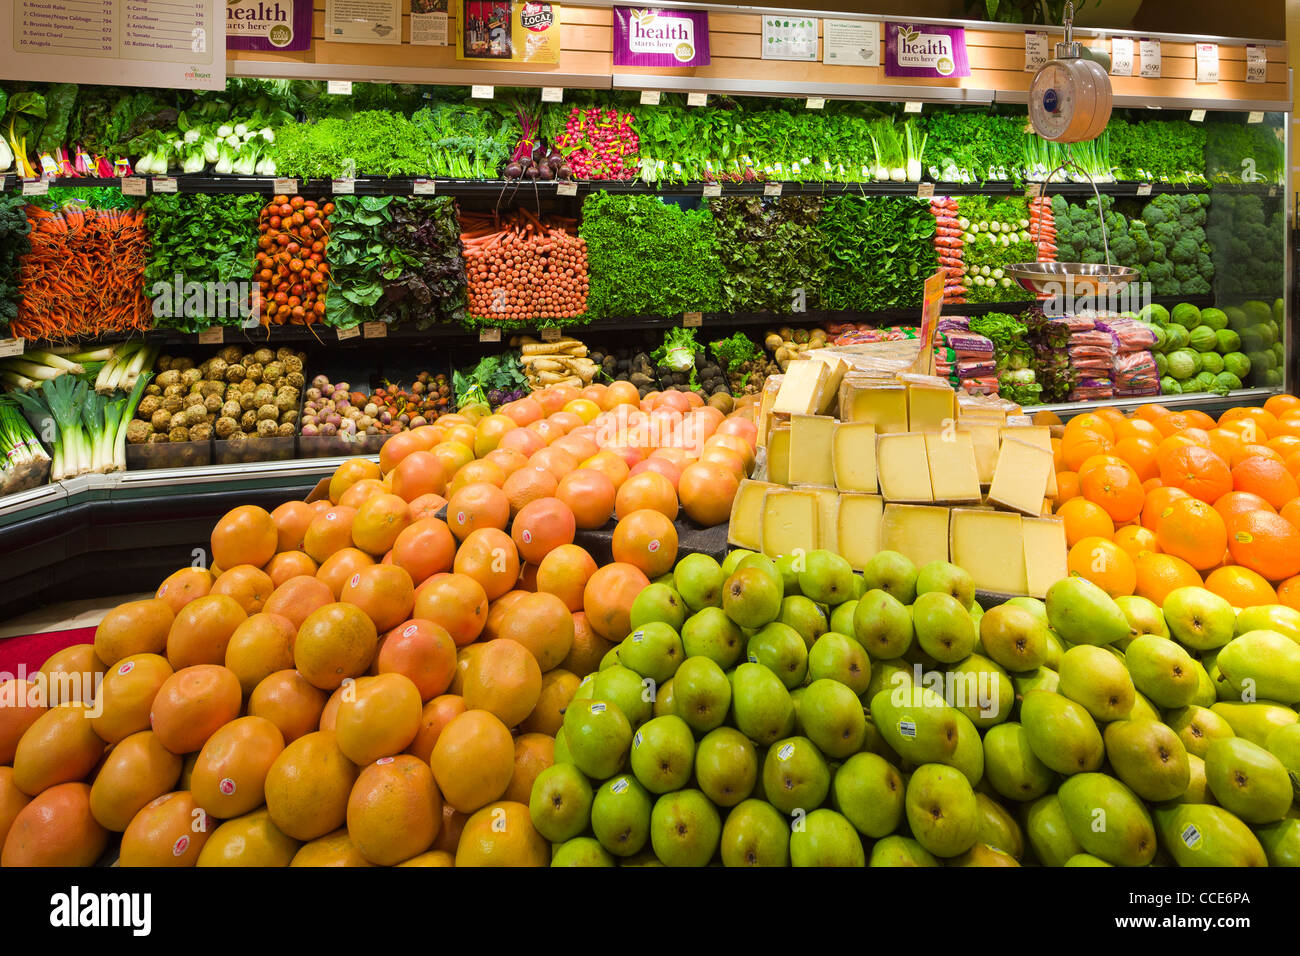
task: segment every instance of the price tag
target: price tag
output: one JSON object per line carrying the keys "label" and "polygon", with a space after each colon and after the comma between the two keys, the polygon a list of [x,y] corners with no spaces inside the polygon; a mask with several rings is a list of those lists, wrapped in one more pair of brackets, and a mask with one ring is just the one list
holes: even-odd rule
{"label": "price tag", "polygon": [[337,336],[339,341],[344,341],[359,337],[362,335],[360,326],[355,326],[345,329],[338,329]]}
{"label": "price tag", "polygon": [[434,195],[436,188],[436,181],[429,179],[416,179],[413,183],[413,195]]}
{"label": "price tag", "polygon": [[562,181],[557,183],[557,196],[577,196],[577,181]]}
{"label": "price tag", "polygon": [[286,195],[291,197],[297,193],[299,187],[297,178],[275,178],[273,184],[274,192],[278,195]]}
{"label": "price tag", "polygon": [[48,194],[49,188],[49,182],[45,180],[24,180],[22,186],[22,196],[43,196]]}
{"label": "price tag", "polygon": [[704,107],[707,103],[707,93],[699,92],[690,92],[687,97],[687,107]]}
{"label": "price tag", "polygon": [[1133,56],[1134,52],[1133,41],[1131,37],[1113,37],[1111,41],[1111,53],[1112,57],[1111,74],[1118,76],[1133,76]]}
{"label": "price tag", "polygon": [[551,343],[559,341],[562,337],[562,332],[561,328],[554,326],[547,326],[541,330],[541,337],[543,342]]}
{"label": "price tag", "polygon": [[25,340],[18,338],[8,338],[4,339],[0,339],[0,357],[9,357],[23,354],[25,344]]}
{"label": "price tag", "polygon": [[8,178],[7,174],[0,173],[0,191],[6,191],[8,183]]}
{"label": "price tag", "polygon": [[825,97],[808,97],[806,101],[806,108],[819,110],[825,108]]}
{"label": "price tag", "polygon": [[1246,81],[1250,83],[1262,83],[1266,82],[1267,58],[1264,47],[1252,44],[1246,46]]}
{"label": "price tag", "polygon": [[352,178],[338,178],[332,180],[332,192],[337,195],[350,195],[355,194],[355,188],[356,180]]}
{"label": "price tag", "polygon": [[224,329],[220,327],[214,327],[199,332],[197,337],[199,344],[206,345],[219,345],[224,343]]}
{"label": "price tag", "polygon": [[387,335],[387,323],[380,321],[371,321],[363,323],[362,330],[365,339],[385,338]]}
{"label": "price tag", "polygon": [[501,329],[495,328],[489,328],[481,329],[479,335],[479,341],[482,343],[495,343],[501,341]]}
{"label": "price tag", "polygon": [[350,96],[353,91],[353,83],[349,80],[329,80],[327,83],[327,93],[334,95]]}
{"label": "price tag", "polygon": [[909,101],[904,103],[904,113],[911,114],[920,114],[922,111],[923,102],[915,101]]}
{"label": "price tag", "polygon": [[713,198],[720,197],[722,192],[721,184],[715,183],[708,183],[703,186],[702,191],[703,198]]}
{"label": "price tag", "polygon": [[702,312],[688,312],[683,314],[683,327],[688,328],[697,328],[702,326]]}
{"label": "price tag", "polygon": [[1025,62],[1024,71],[1029,72],[1035,72],[1045,65],[1049,58],[1048,49],[1048,36],[1046,32],[1033,31],[1025,33]]}
{"label": "price tag", "polygon": [[650,105],[655,106],[660,105],[661,97],[660,91],[643,90],[640,95],[640,105]]}
{"label": "price tag", "polygon": [[1259,124],[1264,122],[1264,111],[1252,111],[1248,113],[1247,122],[1249,124]]}
{"label": "price tag", "polygon": [[1161,49],[1161,40],[1152,38],[1142,38],[1139,42],[1139,73],[1142,78],[1160,78],[1162,70]]}
{"label": "price tag", "polygon": [[1137,196],[1150,196],[1152,193],[1152,183],[1142,183],[1137,186],[1136,193]]}
{"label": "price tag", "polygon": [[1203,122],[1206,117],[1206,109],[1196,109],[1191,111],[1190,118],[1190,122]]}
{"label": "price tag", "polygon": [[1025,193],[1025,197],[1029,199],[1035,199],[1041,197],[1043,186],[1041,183],[1030,183],[1026,188]]}
{"label": "price tag", "polygon": [[543,87],[541,90],[541,102],[558,103],[563,101],[563,87]]}
{"label": "price tag", "polygon": [[147,196],[147,179],[143,177],[131,176],[133,177],[121,177],[120,184],[121,191],[124,196]]}
{"label": "price tag", "polygon": [[935,188],[934,183],[928,182],[918,183],[917,192],[917,198],[930,198],[934,196],[935,192]]}
{"label": "price tag", "polygon": [[490,99],[494,98],[494,86],[490,85],[473,85],[471,89],[471,98],[484,99]]}
{"label": "price tag", "polygon": [[1197,69],[1196,82],[1203,84],[1217,83],[1219,79],[1219,62],[1218,43],[1201,43],[1197,42],[1196,47]]}
{"label": "price tag", "polygon": [[764,184],[764,196],[769,197],[778,197],[782,194],[783,186],[782,182],[769,182]]}
{"label": "price tag", "polygon": [[155,177],[152,182],[152,191],[156,194],[169,193],[174,194],[178,192],[178,183],[175,178],[167,177]]}

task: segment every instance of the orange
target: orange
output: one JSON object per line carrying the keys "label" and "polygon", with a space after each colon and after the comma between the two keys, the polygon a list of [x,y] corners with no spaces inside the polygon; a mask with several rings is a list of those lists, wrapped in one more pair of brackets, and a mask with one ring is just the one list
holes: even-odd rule
{"label": "orange", "polygon": [[228,595],[234,598],[247,614],[259,613],[276,586],[268,574],[259,568],[249,565],[237,565],[219,575],[208,596]]}
{"label": "orange", "polygon": [[1095,536],[1081,539],[1068,552],[1068,569],[1071,574],[1085,578],[1104,590],[1112,597],[1131,595],[1136,584],[1136,573],[1133,561],[1129,554],[1113,542],[1104,538]]}
{"label": "orange", "polygon": [[198,802],[207,812],[221,819],[236,818],[263,805],[265,781],[270,768],[284,749],[284,739],[277,726],[265,717],[248,716],[234,720],[216,731],[203,746],[191,776],[190,789]]}
{"label": "orange", "polygon": [[443,495],[446,489],[446,479],[442,463],[431,451],[417,450],[405,457],[391,472],[391,491],[408,502],[408,503],[425,494]]}
{"label": "orange", "polygon": [[1197,440],[1199,432],[1190,430],[1175,434],[1162,440],[1158,445],[1156,455],[1157,465],[1162,468],[1175,451],[1190,446],[1212,449],[1212,442],[1207,432],[1203,441]]}
{"label": "orange", "polygon": [[1278,603],[1278,596],[1268,581],[1255,572],[1247,568],[1236,566],[1224,566],[1214,570],[1206,577],[1204,587],[1225,599],[1235,608],[1244,608]]}
{"label": "orange", "polygon": [[1159,466],[1156,458],[1157,444],[1149,439],[1137,437],[1128,437],[1117,442],[1114,450],[1116,455],[1133,468],[1141,482],[1159,475]]}
{"label": "orange", "polygon": [[86,705],[78,701],[70,701],[48,709],[34,721],[17,743],[13,760],[13,784],[28,796],[35,796],[52,786],[84,779],[99,761],[105,750],[105,743],[94,731]]}
{"label": "orange", "polygon": [[1184,417],[1189,427],[1204,430],[1208,430],[1216,427],[1216,422],[1214,418],[1206,413],[1198,409],[1185,409],[1181,413]]}
{"label": "orange", "polygon": [[563,545],[572,543],[576,532],[576,518],[567,504],[555,497],[543,497],[524,505],[515,517],[511,530],[511,537],[521,557],[532,565],[539,564],[549,552]]}
{"label": "orange", "polygon": [[1265,499],[1254,493],[1245,491],[1232,491],[1221,496],[1214,504],[1215,510],[1219,512],[1226,523],[1236,514],[1246,511],[1261,510],[1275,510]]}
{"label": "orange", "polygon": [[1147,490],[1140,521],[1141,525],[1150,530],[1155,531],[1160,518],[1170,507],[1175,501],[1192,497],[1189,493],[1179,488],[1160,486]]}
{"label": "orange", "polygon": [[525,719],[537,704],[541,687],[541,671],[537,660],[529,649],[519,642],[508,638],[499,638],[485,644],[479,652],[470,659],[464,678],[463,696],[467,710],[485,710],[495,715],[508,727],[514,727]]}
{"label": "orange", "polygon": [[1156,552],[1160,551],[1155,532],[1138,524],[1131,524],[1116,530],[1113,541],[1131,557],[1135,557],[1143,551],[1151,551]]}
{"label": "orange", "polygon": [[438,494],[426,494],[418,497],[411,502],[408,510],[413,523],[425,518],[437,518],[439,514],[447,505],[447,499]]}
{"label": "orange", "polygon": [[342,698],[336,718],[335,730],[339,748],[348,759],[360,767],[380,758],[400,753],[412,742],[420,726],[422,703],[418,689],[410,679],[398,672],[358,678],[350,693]]}
{"label": "orange", "polygon": [[420,726],[415,738],[405,751],[428,763],[435,744],[443,729],[453,718],[466,711],[462,697],[450,694],[444,694],[430,700],[423,706]]}
{"label": "orange", "polygon": [[386,440],[381,447],[379,458],[379,466],[384,475],[393,472],[405,458],[419,450],[428,447],[424,442],[422,436],[416,434],[412,431],[406,431]]}
{"label": "orange", "polygon": [[1092,536],[1110,538],[1115,532],[1113,520],[1101,506],[1082,497],[1078,497],[1065,502],[1057,511],[1058,516],[1064,520],[1068,546],[1072,547],[1081,539]]}
{"label": "orange", "polygon": [[362,567],[345,582],[340,593],[340,601],[357,606],[370,618],[378,631],[386,631],[409,618],[414,605],[414,586],[410,575],[401,567],[380,564]]}
{"label": "orange", "polygon": [[447,526],[459,541],[463,541],[474,531],[485,528],[506,529],[510,515],[509,499],[501,488],[485,482],[467,484],[451,495],[447,507]]}
{"label": "orange", "polygon": [[621,642],[630,631],[630,618],[631,606],[639,592],[649,585],[649,580],[641,569],[625,563],[616,562],[599,568],[589,580],[584,591],[584,610],[589,626],[600,636],[610,641]]}
{"label": "orange", "polygon": [[429,765],[413,756],[404,754],[393,757],[384,757],[362,770],[350,794],[347,806],[347,827],[349,836],[362,856],[371,863],[387,866],[396,864],[426,851],[433,843],[442,822],[443,804]]}
{"label": "orange", "polygon": [[1300,476],[1300,451],[1296,451],[1286,456],[1284,463],[1290,473],[1294,476]]}
{"label": "orange", "polygon": [[1127,418],[1122,423],[1118,422],[1114,423],[1113,428],[1116,442],[1132,437],[1147,439],[1158,444],[1164,437],[1158,428],[1150,422],[1139,418]]}
{"label": "orange", "polygon": [[154,597],[165,601],[171,606],[173,613],[177,613],[188,602],[208,593],[214,580],[208,569],[191,567],[181,569],[168,576],[155,593]]}
{"label": "orange", "polygon": [[1278,584],[1276,590],[1278,602],[1294,609],[1300,610],[1300,574],[1287,579]]}
{"label": "orange", "polygon": [[1182,558],[1199,571],[1205,571],[1221,563],[1227,543],[1227,530],[1223,517],[1209,504],[1194,498],[1185,498],[1173,502],[1157,521],[1156,536],[1162,552]]}
{"label": "orange", "polygon": [[97,821],[109,831],[123,832],[138,812],[152,800],[175,789],[182,770],[182,759],[164,748],[151,731],[143,731],[127,737],[110,751],[96,775],[91,790],[91,809]]}
{"label": "orange", "polygon": [[1300,448],[1300,434],[1281,434],[1269,440],[1266,447],[1278,453],[1283,462],[1291,454]]}
{"label": "orange", "polygon": [[491,602],[486,620],[480,640],[484,642],[492,640],[500,635],[501,627],[508,612],[517,602],[532,592],[521,587],[517,587]]}
{"label": "orange", "polygon": [[527,804],[505,801],[482,807],[466,821],[456,853],[455,867],[478,867],[483,866],[506,867],[549,867],[551,851],[549,844],[533,827]]}
{"label": "orange", "polygon": [[461,441],[450,439],[434,445],[430,450],[442,467],[444,475],[453,476],[465,464],[474,460],[473,450],[471,446]]}
{"label": "orange", "polygon": [[274,520],[269,512],[255,505],[243,505],[231,510],[219,520],[212,533],[211,546],[213,563],[223,568],[246,564],[261,568],[277,553],[278,531]]}
{"label": "orange", "polygon": [[489,600],[481,584],[469,575],[457,573],[435,575],[423,583],[416,592],[413,613],[416,618],[430,621],[444,628],[459,648],[474,642],[484,629],[489,611]]}
{"label": "orange", "polygon": [[510,536],[495,528],[482,528],[473,532],[463,540],[454,560],[453,568],[456,573],[465,574],[475,579],[482,587],[489,600],[494,600],[513,588],[520,575],[519,555],[515,543]]}
{"label": "orange", "polygon": [[401,531],[410,524],[407,501],[396,495],[386,493],[373,496],[359,507],[352,524],[352,543],[360,549],[376,557],[382,556],[390,550]]}
{"label": "orange", "polygon": [[286,617],[269,613],[259,613],[242,620],[228,640],[223,663],[238,677],[244,696],[249,695],[263,679],[273,673],[293,667],[293,645],[298,627]]}
{"label": "orange", "polygon": [[347,678],[363,675],[372,662],[378,640],[376,627],[369,617],[354,605],[340,602],[326,605],[312,612],[304,621],[297,633],[293,648],[295,668],[313,685],[323,690],[335,690]]}
{"label": "orange", "polygon": [[367,478],[359,481],[351,486],[341,495],[339,503],[342,506],[358,509],[366,502],[377,495],[388,493],[390,486],[385,480]]}
{"label": "orange", "polygon": [[264,790],[267,810],[274,824],[287,835],[298,840],[309,841],[324,836],[344,824],[349,796],[359,771],[339,750],[336,734],[330,730],[309,733],[287,745],[271,766],[266,776]]}
{"label": "orange", "polygon": [[1179,432],[1183,432],[1197,427],[1185,412],[1170,412],[1156,422],[1157,428],[1167,437]]}
{"label": "orange", "polygon": [[[1061,440],[1060,451],[1061,461],[1065,466],[1065,470],[1077,471],[1086,460],[1094,455],[1108,453],[1113,446],[1113,442],[1107,435],[1095,430],[1079,428],[1072,431],[1067,430],[1066,434]],[[1105,425],[1109,433],[1109,424]]]}
{"label": "orange", "polygon": [[1135,416],[1140,419],[1153,422],[1170,413],[1169,409],[1156,403],[1149,403],[1137,407],[1135,410]]}
{"label": "orange", "polygon": [[1227,465],[1209,449],[1196,446],[1184,446],[1173,451],[1161,465],[1161,480],[1165,485],[1180,488],[1198,499],[1211,504],[1223,494],[1232,490],[1232,475]]}
{"label": "orange", "polygon": [[594,632],[589,623],[585,611],[573,612],[574,638],[572,649],[561,665],[562,669],[573,673],[580,678],[596,671],[602,659],[615,644]]}
{"label": "orange", "polygon": [[196,862],[197,867],[288,867],[299,849],[299,843],[286,835],[275,826],[264,807],[250,813],[220,824],[206,842]]}
{"label": "orange", "polygon": [[1255,457],[1261,457],[1278,462],[1283,462],[1283,456],[1275,450],[1265,445],[1259,444],[1248,444],[1241,447],[1230,461],[1230,467],[1234,468],[1240,463]]}
{"label": "orange", "polygon": [[1289,501],[1279,510],[1279,514],[1294,526],[1300,529],[1300,497]]}
{"label": "orange", "polygon": [[401,674],[411,680],[418,690],[423,701],[427,701],[443,693],[450,685],[455,668],[456,646],[446,629],[435,623],[423,620],[411,620],[393,629],[381,641],[376,658],[376,671],[380,674],[392,672]]}
{"label": "orange", "polygon": [[1234,490],[1250,492],[1264,499],[1274,509],[1281,508],[1284,504],[1300,495],[1300,486],[1281,461],[1259,456],[1246,459],[1231,469]]}
{"label": "orange", "polygon": [[1114,431],[1113,424],[1104,416],[1095,411],[1083,413],[1072,418],[1065,426],[1065,435],[1068,436],[1080,431],[1093,432],[1105,437],[1108,442],[1114,442]]}
{"label": "orange", "polygon": [[150,711],[159,689],[175,671],[165,658],[154,654],[134,655],[116,663],[107,673],[100,688],[97,702],[101,711],[98,716],[90,718],[93,729],[107,743],[116,744],[128,736],[150,728]]}
{"label": "orange", "polygon": [[289,579],[277,586],[263,606],[263,612],[283,616],[292,622],[296,631],[306,617],[317,608],[334,601],[335,597],[328,584],[314,576],[301,575]]}
{"label": "orange", "polygon": [[155,598],[123,603],[107,612],[96,628],[93,648],[95,656],[106,665],[110,666],[123,658],[142,653],[163,654],[167,644],[168,635],[175,618],[172,605],[164,599]]}
{"label": "orange", "polygon": [[1188,586],[1201,586],[1203,580],[1193,567],[1182,559],[1172,555],[1149,552],[1142,552],[1134,560],[1136,575],[1135,594],[1149,600],[1161,607],[1167,595],[1178,588]]}
{"label": "orange", "polygon": [[508,476],[501,489],[506,493],[512,517],[524,506],[536,500],[554,496],[559,482],[551,472],[543,468],[526,465]]}
{"label": "orange", "polygon": [[[501,639],[517,642],[532,654],[541,672],[551,671],[566,659],[573,645],[573,622],[571,612],[560,598],[552,594],[542,592],[527,595],[514,602],[502,620],[499,633]],[[493,641],[488,644],[489,649],[498,642]]]}
{"label": "orange", "polygon": [[1279,418],[1288,412],[1300,410],[1300,397],[1286,394],[1272,396],[1264,402],[1262,409]]}
{"label": "orange", "polygon": [[230,595],[213,593],[190,602],[176,618],[168,634],[166,655],[172,667],[178,669],[199,664],[224,664],[228,644],[235,631],[249,616],[242,606]]}
{"label": "orange", "polygon": [[576,526],[583,529],[594,529],[602,527],[609,521],[614,510],[617,490],[613,481],[605,472],[588,468],[582,468],[573,471],[560,479],[555,494],[574,513]]}
{"label": "orange", "polygon": [[1238,432],[1229,428],[1217,428],[1209,430],[1210,447],[1221,459],[1231,462],[1240,454],[1241,449],[1245,447],[1245,443]]}
{"label": "orange", "polygon": [[1149,495],[1154,488],[1164,487],[1159,477],[1154,477],[1143,482],[1143,490]]}
{"label": "orange", "polygon": [[574,674],[566,670],[558,668],[543,675],[541,691],[538,702],[534,709],[521,725],[521,730],[528,734],[544,734],[552,738],[561,729],[564,712],[580,684],[580,679]]}
{"label": "orange", "polygon": [[329,587],[333,599],[337,600],[348,580],[360,569],[374,564],[374,558],[357,548],[347,547],[333,554],[322,563],[316,574],[317,579]]}
{"label": "orange", "polygon": [[618,521],[613,534],[611,548],[614,561],[629,564],[639,569],[649,578],[658,577],[671,571],[677,561],[678,535],[674,523],[660,512],[648,509],[641,509],[627,514]]}
{"label": "orange", "polygon": [[[48,697],[42,690],[40,684],[22,679],[11,678],[0,681],[0,701],[5,702],[0,708],[0,765],[11,765],[18,742],[30,726],[48,710]],[[104,678],[104,685],[108,685],[108,679]],[[103,685],[101,685],[101,700],[103,693]],[[154,658],[158,655],[147,655]]]}
{"label": "orange", "polygon": [[294,577],[314,575],[318,569],[317,563],[302,551],[289,551],[277,554],[265,567],[265,571],[271,581],[273,587],[276,588]]}
{"label": "orange", "polygon": [[290,868],[305,867],[319,868],[324,867],[368,867],[372,865],[361,854],[346,829],[340,829],[302,845],[295,854],[289,864]]}
{"label": "orange", "polygon": [[456,491],[470,484],[477,483],[485,483],[500,488],[506,480],[506,472],[495,462],[483,459],[466,463],[454,474],[447,487],[448,493],[454,495]]}
{"label": "orange", "polygon": [[456,542],[446,524],[437,518],[427,517],[416,520],[401,531],[393,544],[392,553],[393,564],[407,572],[416,586],[436,573],[450,571],[453,564]]}
{"label": "orange", "polygon": [[75,644],[54,653],[41,665],[40,672],[43,676],[47,696],[46,703],[51,706],[70,701],[93,704],[96,693],[96,675],[102,678],[106,669],[91,644]]}
{"label": "orange", "polygon": [[678,495],[682,508],[690,519],[704,526],[709,527],[728,523],[732,502],[738,489],[740,480],[745,475],[717,463],[701,460],[682,469],[677,488]]}
{"label": "orange", "polygon": [[615,501],[615,516],[620,520],[631,512],[644,509],[659,511],[671,521],[677,517],[678,509],[678,497],[669,480],[662,475],[655,472],[647,471],[627,479],[618,490]]}
{"label": "orange", "polygon": [[1058,493],[1055,500],[1058,506],[1071,499],[1079,496],[1081,492],[1080,481],[1077,473],[1069,471],[1060,471],[1056,476]]}
{"label": "orange", "polygon": [[514,771],[514,744],[509,729],[499,718],[485,710],[469,709],[451,720],[442,730],[432,750],[430,764],[436,781],[446,803],[462,813],[471,813],[500,798],[508,786]]}
{"label": "orange", "polygon": [[[580,467],[584,469],[599,471],[607,477],[615,488],[619,488],[629,478],[630,466],[622,457],[610,450],[606,449],[582,461]],[[548,449],[549,452],[557,449]]]}
{"label": "orange", "polygon": [[287,744],[317,729],[326,700],[324,692],[313,686],[294,669],[285,669],[267,676],[254,689],[248,700],[248,715],[266,718],[276,725]]}
{"label": "orange", "polygon": [[1084,498],[1101,506],[1115,522],[1124,522],[1131,520],[1140,514],[1145,498],[1140,479],[1136,471],[1124,461],[1114,460],[1080,473],[1081,492]]}
{"label": "orange", "polygon": [[1264,408],[1251,406],[1230,409],[1222,414],[1218,422],[1221,426],[1226,422],[1241,420],[1248,420],[1254,423],[1258,437],[1252,439],[1248,432],[1246,436],[1248,443],[1267,441],[1276,429],[1279,423],[1277,418]]}
{"label": "orange", "polygon": [[235,674],[225,666],[203,664],[178,670],[162,684],[154,699],[150,716],[152,728],[165,748],[177,754],[187,754],[199,750],[212,734],[239,715],[242,704],[242,690]]}
{"label": "orange", "polygon": [[14,817],[0,856],[0,867],[88,867],[94,865],[107,846],[108,832],[95,820],[91,810],[90,797],[91,787],[83,783],[71,782],[51,787],[21,808]]}
{"label": "orange", "polygon": [[1270,581],[1281,581],[1300,573],[1300,531],[1283,517],[1268,511],[1258,510],[1235,515],[1228,527],[1228,548],[1235,562],[1257,572]]}
{"label": "orange", "polygon": [[352,526],[358,510],[344,505],[335,505],[318,513],[307,528],[304,538],[303,547],[304,552],[321,566],[335,552],[352,547]]}
{"label": "orange", "polygon": [[535,779],[541,772],[554,763],[554,738],[550,735],[539,733],[524,733],[515,738],[515,751],[514,772],[503,799],[528,804]]}
{"label": "orange", "polygon": [[581,610],[583,593],[587,581],[597,569],[595,561],[587,551],[578,545],[565,544],[549,552],[537,567],[537,590],[555,595],[561,599],[569,611]]}

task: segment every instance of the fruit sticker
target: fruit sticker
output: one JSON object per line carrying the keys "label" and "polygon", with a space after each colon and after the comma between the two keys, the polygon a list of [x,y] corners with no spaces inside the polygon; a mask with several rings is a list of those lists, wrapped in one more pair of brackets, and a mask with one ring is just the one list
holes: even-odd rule
{"label": "fruit sticker", "polygon": [[168,588],[168,584],[164,583],[160,587],[156,593],[156,598],[162,598],[166,592]]}
{"label": "fruit sticker", "polygon": [[639,731],[633,736],[633,748],[640,748],[643,738],[643,734]]}
{"label": "fruit sticker", "polygon": [[418,625],[411,623],[403,630],[402,635],[404,637],[409,637],[416,633],[418,629]]}
{"label": "fruit sticker", "polygon": [[786,743],[778,750],[777,757],[782,761],[788,761],[794,753],[794,747],[792,743]]}
{"label": "fruit sticker", "polygon": [[632,639],[633,643],[643,643],[645,635],[644,630],[639,629],[632,634]]}
{"label": "fruit sticker", "polygon": [[914,738],[917,736],[916,725],[913,721],[905,720],[900,720],[898,727],[900,735],[905,737]]}
{"label": "fruit sticker", "polygon": [[186,852],[190,844],[190,838],[187,836],[181,836],[173,844],[172,850],[174,857],[180,857]]}
{"label": "fruit sticker", "polygon": [[652,554],[656,552],[660,549],[661,545],[660,541],[657,539],[652,539],[647,546],[647,550]]}
{"label": "fruit sticker", "polygon": [[118,675],[125,675],[131,672],[135,666],[135,662],[127,661],[122,664],[117,670]]}
{"label": "fruit sticker", "polygon": [[462,510],[457,512],[456,520],[458,525],[462,526],[466,524],[467,520],[466,512]]}
{"label": "fruit sticker", "polygon": [[219,780],[218,788],[223,795],[230,796],[234,794],[237,788],[236,783],[232,778],[226,777]]}
{"label": "fruit sticker", "polygon": [[615,794],[620,794],[628,789],[628,781],[626,777],[622,777],[616,781],[611,785],[611,792]]}
{"label": "fruit sticker", "polygon": [[532,544],[532,532],[528,529],[524,529],[521,534],[521,538],[524,544]]}
{"label": "fruit sticker", "polygon": [[604,713],[606,709],[606,705],[603,703],[593,703],[590,708],[590,713],[594,715]]}
{"label": "fruit sticker", "polygon": [[380,758],[376,760],[376,765],[383,766],[394,763],[394,757],[390,756],[386,756]]}
{"label": "fruit sticker", "polygon": [[1181,832],[1180,837],[1186,846],[1190,849],[1195,850],[1201,846],[1202,838],[1198,829],[1193,825],[1190,824]]}

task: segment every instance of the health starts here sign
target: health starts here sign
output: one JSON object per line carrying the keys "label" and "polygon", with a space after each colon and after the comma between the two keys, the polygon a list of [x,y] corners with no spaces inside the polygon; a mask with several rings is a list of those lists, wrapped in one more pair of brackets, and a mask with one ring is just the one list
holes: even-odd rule
{"label": "health starts here sign", "polygon": [[640,8],[614,7],[614,66],[629,66],[681,68],[709,65],[710,61],[708,14],[703,11],[683,11],[661,8]]}
{"label": "health starts here sign", "polygon": [[924,77],[935,78],[968,77],[970,73],[963,28],[950,28],[921,24],[886,22],[886,52],[885,73],[886,77]]}

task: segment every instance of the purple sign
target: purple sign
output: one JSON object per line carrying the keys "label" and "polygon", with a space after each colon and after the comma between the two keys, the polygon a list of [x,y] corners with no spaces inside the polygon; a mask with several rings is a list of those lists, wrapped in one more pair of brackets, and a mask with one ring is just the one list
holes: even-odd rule
{"label": "purple sign", "polygon": [[885,73],[886,77],[926,77],[935,78],[968,77],[970,73],[963,28],[938,27],[927,24],[913,24],[886,22],[886,52]]}
{"label": "purple sign", "polygon": [[614,11],[615,31],[613,61],[615,66],[663,67],[674,68],[704,66],[710,63],[708,12],[684,11],[661,8],[632,8],[615,6]]}
{"label": "purple sign", "polygon": [[246,50],[270,52],[285,52],[310,50],[312,40],[313,6],[311,0],[226,0],[226,45],[228,50]]}

